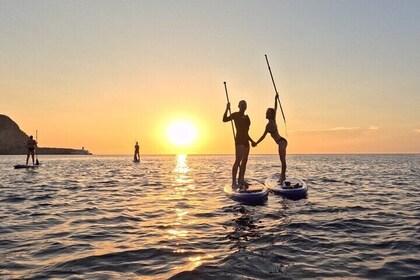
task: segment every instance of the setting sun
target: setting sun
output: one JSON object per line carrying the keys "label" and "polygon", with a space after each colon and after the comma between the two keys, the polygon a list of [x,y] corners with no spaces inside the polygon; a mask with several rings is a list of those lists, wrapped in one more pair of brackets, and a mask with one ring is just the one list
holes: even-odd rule
{"label": "setting sun", "polygon": [[191,122],[187,121],[178,121],[171,123],[167,131],[167,136],[171,143],[176,146],[188,146],[190,145],[196,140],[197,136],[197,132],[196,128]]}

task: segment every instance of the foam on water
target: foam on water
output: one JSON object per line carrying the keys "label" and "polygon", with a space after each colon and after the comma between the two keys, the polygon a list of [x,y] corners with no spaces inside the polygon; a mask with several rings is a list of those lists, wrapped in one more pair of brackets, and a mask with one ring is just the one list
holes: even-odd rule
{"label": "foam on water", "polygon": [[[233,156],[144,156],[141,164],[134,164],[129,157],[94,156],[88,157],[70,157],[46,156],[41,158],[42,166],[34,170],[16,170],[12,167],[23,159],[16,156],[0,156],[0,279],[45,278],[71,279],[75,277],[99,279],[237,279],[322,278],[326,277],[399,279],[420,277],[419,251],[420,247],[420,155],[289,155],[288,160],[288,171],[305,179],[309,187],[309,198],[295,201],[270,194],[266,204],[256,206],[242,205],[227,198],[222,187],[230,181],[230,172]],[[266,177],[281,170],[277,155],[250,156],[247,175],[263,182]]]}

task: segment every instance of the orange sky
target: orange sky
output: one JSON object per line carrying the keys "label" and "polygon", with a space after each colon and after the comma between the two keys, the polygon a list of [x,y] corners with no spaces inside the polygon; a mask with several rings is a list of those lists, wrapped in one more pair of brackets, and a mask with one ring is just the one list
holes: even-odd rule
{"label": "orange sky", "polygon": [[[288,153],[420,153],[420,86],[418,77],[420,61],[418,53],[420,20],[414,11],[420,7],[416,2],[371,1],[325,2],[299,1],[280,2],[238,1],[157,1],[125,2],[121,5],[118,1],[60,2],[40,1],[26,2],[6,1],[0,15],[0,30],[5,36],[0,37],[0,113],[8,115],[29,135],[38,130],[40,146],[86,148],[95,154],[132,154],[135,140],[139,140],[142,154],[190,153],[233,153],[233,139],[230,124],[221,122],[226,103],[223,82],[227,82],[233,110],[237,110],[238,100],[245,99],[248,103],[248,113],[251,119],[250,135],[257,141],[266,125],[265,110],[273,105],[274,92],[264,57],[268,54],[288,123]],[[166,135],[167,127],[176,120],[188,120],[197,127],[197,140],[192,146],[180,148],[171,144]],[[269,137],[251,153],[277,153],[277,148],[273,140]],[[278,115],[280,130],[285,137],[284,125]]]}

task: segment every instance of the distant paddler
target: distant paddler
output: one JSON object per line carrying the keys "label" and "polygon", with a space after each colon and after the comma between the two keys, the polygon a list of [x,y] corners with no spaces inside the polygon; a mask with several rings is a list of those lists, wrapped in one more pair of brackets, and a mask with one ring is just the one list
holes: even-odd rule
{"label": "distant paddler", "polygon": [[34,166],[35,164],[35,150],[37,146],[37,142],[34,140],[32,134],[27,141],[26,147],[27,151],[26,165],[28,165],[29,157],[31,156],[32,158],[32,162]]}
{"label": "distant paddler", "polygon": [[134,147],[135,148],[134,155],[134,162],[138,162],[140,161],[139,146],[138,141],[136,141],[136,143]]}

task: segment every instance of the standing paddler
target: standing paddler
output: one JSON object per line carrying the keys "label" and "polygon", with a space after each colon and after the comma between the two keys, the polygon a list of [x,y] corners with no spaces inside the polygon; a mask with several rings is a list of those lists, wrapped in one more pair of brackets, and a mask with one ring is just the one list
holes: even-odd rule
{"label": "standing paddler", "polygon": [[136,141],[136,143],[134,147],[135,148],[134,155],[134,162],[138,162],[140,161],[139,146],[138,141]]}
{"label": "standing paddler", "polygon": [[32,158],[32,162],[34,166],[35,164],[35,158],[34,160],[35,154],[35,149],[37,145],[37,142],[34,140],[32,134],[27,141],[26,145],[27,153],[26,164],[27,166],[29,161],[30,155]]}
{"label": "standing paddler", "polygon": [[[236,131],[236,136],[232,125],[235,141],[235,161],[232,168],[232,187],[246,187],[249,185],[244,179],[250,148],[249,142],[256,144],[251,138],[248,133],[251,122],[249,116],[244,114],[247,108],[247,104],[245,100],[241,100],[238,105],[239,111],[237,112],[231,113],[230,108],[230,104],[227,92],[226,83],[224,83],[227,97],[227,102],[226,109],[223,116],[223,122],[233,121],[235,125]],[[238,181],[236,178],[238,171],[239,167],[239,172]]]}
{"label": "standing paddler", "polygon": [[282,184],[286,179],[286,150],[288,143],[286,139],[279,134],[278,129],[276,122],[277,102],[278,95],[276,93],[274,108],[268,108],[266,112],[266,118],[268,121],[265,130],[263,134],[257,142],[252,144],[253,148],[266,138],[267,133],[269,133],[278,146],[278,151],[280,159],[281,165],[281,174],[279,178],[279,184]]}
{"label": "standing paddler", "polygon": [[274,80],[271,69],[269,63],[267,55],[265,57],[275,91],[274,108],[268,108],[266,112],[266,118],[268,121],[265,130],[263,134],[260,138],[253,146],[254,147],[263,140],[268,132],[270,134],[278,146],[278,151],[280,159],[281,165],[281,173],[278,181],[281,185],[286,179],[286,150],[288,143],[286,139],[279,134],[277,125],[276,121],[277,107],[278,109],[277,103],[279,106],[281,111],[285,126],[287,135],[287,128],[285,116],[284,112],[282,108],[279,96]]}

